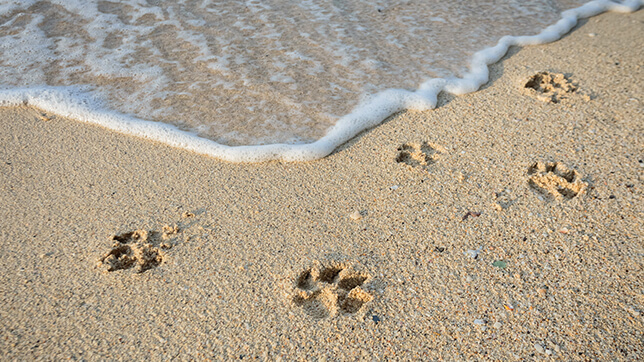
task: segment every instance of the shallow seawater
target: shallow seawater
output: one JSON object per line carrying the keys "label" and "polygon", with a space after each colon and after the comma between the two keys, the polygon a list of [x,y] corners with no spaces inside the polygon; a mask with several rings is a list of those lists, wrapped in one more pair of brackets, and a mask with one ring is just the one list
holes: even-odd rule
{"label": "shallow seawater", "polygon": [[387,1],[271,0],[264,1],[152,0],[101,1],[93,0],[0,0],[0,84],[2,88],[47,86],[72,86],[83,89],[102,102],[105,107],[146,120],[164,122],[225,145],[252,145],[276,143],[302,143],[317,140],[338,120],[371,95],[389,88],[415,89],[428,78],[463,74],[471,54],[496,43],[503,35],[532,35],[558,20],[562,11],[584,4],[583,0],[478,0],[474,1],[410,0]]}

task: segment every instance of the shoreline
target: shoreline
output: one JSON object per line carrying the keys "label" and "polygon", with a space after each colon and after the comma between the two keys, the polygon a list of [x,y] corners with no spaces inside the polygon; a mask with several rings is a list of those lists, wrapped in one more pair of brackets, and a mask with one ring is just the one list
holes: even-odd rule
{"label": "shoreline", "polygon": [[[644,11],[628,14],[603,14],[590,19],[558,42],[516,50],[490,68],[492,83],[467,96],[442,96],[435,110],[403,112],[354,138],[323,159],[304,163],[233,164],[23,107],[0,108],[0,193],[0,260],[0,350],[10,359],[278,359],[516,360],[548,358],[567,360],[638,360],[644,355],[644,310],[642,154],[644,39],[632,35],[644,32]],[[545,71],[570,90],[557,95],[524,88],[529,78]],[[119,264],[108,258],[129,248],[135,262]],[[557,97],[557,102],[543,102],[548,96]]]}
{"label": "shoreline", "polygon": [[117,112],[98,108],[94,104],[98,102],[74,87],[43,87],[7,90],[0,94],[0,105],[9,106],[29,105],[59,116],[71,118],[83,123],[96,124],[110,130],[152,141],[230,162],[243,163],[264,162],[274,160],[290,162],[312,161],[326,156],[361,133],[373,129],[396,113],[404,111],[423,111],[435,108],[439,94],[463,95],[477,91],[490,80],[489,66],[502,60],[511,47],[535,46],[556,41],[574,29],[580,21],[606,12],[629,13],[636,11],[644,4],[642,0],[630,0],[621,5],[608,0],[596,0],[561,13],[561,19],[532,36],[504,36],[494,46],[475,52],[469,62],[469,68],[462,78],[434,78],[426,80],[414,91],[390,88],[373,95],[368,102],[359,103],[348,115],[343,116],[319,139],[310,143],[230,146],[183,131],[170,124],[144,120]]}

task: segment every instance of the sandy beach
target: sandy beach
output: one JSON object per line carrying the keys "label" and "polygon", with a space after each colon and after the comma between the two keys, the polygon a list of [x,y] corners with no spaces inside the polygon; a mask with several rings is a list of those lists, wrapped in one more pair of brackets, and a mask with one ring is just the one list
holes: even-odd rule
{"label": "sandy beach", "polygon": [[491,67],[492,79],[481,91],[461,97],[441,95],[437,110],[396,114],[379,127],[363,133],[324,159],[307,163],[231,164],[24,107],[0,108],[0,350],[7,360],[357,360],[644,360],[644,181],[644,10],[630,14],[604,14],[582,22],[569,36],[549,45],[512,49],[502,62]]}

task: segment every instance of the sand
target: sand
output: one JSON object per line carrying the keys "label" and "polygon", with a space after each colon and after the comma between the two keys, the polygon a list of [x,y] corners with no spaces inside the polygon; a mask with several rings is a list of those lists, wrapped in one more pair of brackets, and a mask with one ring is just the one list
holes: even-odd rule
{"label": "sand", "polygon": [[144,359],[373,360],[636,360],[644,358],[643,132],[644,118],[644,11],[628,14],[605,14],[583,22],[572,34],[553,44],[512,50],[503,62],[492,67],[492,81],[479,92],[462,97],[442,96],[436,111],[402,113],[358,137],[324,159],[308,163],[230,164],[27,108],[0,108],[0,350],[5,359],[140,360]]}

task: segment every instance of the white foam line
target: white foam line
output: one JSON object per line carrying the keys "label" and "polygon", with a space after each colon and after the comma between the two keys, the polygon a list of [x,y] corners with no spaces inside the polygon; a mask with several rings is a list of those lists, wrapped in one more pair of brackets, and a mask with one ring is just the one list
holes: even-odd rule
{"label": "white foam line", "polygon": [[71,88],[58,87],[16,88],[0,92],[0,105],[5,106],[27,104],[61,116],[99,125],[118,132],[136,136],[232,162],[259,162],[271,160],[294,161],[309,161],[325,157],[338,147],[363,131],[375,127],[392,114],[406,109],[415,110],[428,110],[436,107],[438,94],[443,91],[458,95],[474,92],[489,81],[489,65],[498,62],[507,52],[510,46],[524,46],[548,43],[558,40],[575,26],[579,19],[591,17],[607,11],[626,13],[636,11],[644,4],[644,0],[629,0],[620,4],[607,0],[594,0],[580,7],[562,12],[562,19],[533,36],[505,36],[494,46],[475,53],[470,62],[469,72],[462,78],[441,79],[437,78],[426,81],[415,91],[391,89],[379,93],[357,107],[349,114],[343,117],[320,139],[312,143],[292,145],[286,144],[276,144],[252,146],[227,146],[194,135],[167,124],[142,120],[115,112],[102,109],[93,104],[88,95]]}

